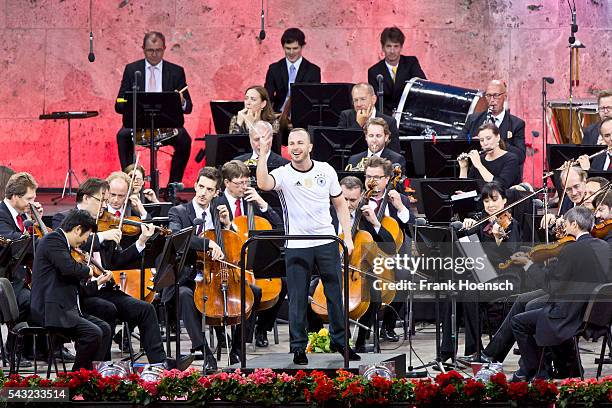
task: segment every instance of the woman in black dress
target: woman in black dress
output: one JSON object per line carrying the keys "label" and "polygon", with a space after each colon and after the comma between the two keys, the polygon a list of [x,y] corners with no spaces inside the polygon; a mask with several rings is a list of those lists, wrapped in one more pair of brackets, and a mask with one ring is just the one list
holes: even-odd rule
{"label": "woman in black dress", "polygon": [[496,181],[500,183],[505,190],[520,183],[522,179],[519,163],[517,157],[512,153],[505,150],[505,145],[500,136],[499,130],[494,124],[488,123],[482,125],[478,131],[478,136],[482,150],[482,153],[473,150],[466,154],[461,155],[458,159],[460,167],[460,174],[459,178],[471,178],[488,182]]}

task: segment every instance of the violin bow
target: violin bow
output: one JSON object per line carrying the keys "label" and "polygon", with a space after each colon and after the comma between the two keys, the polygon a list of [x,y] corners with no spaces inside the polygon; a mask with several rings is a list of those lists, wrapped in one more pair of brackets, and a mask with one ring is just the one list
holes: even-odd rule
{"label": "violin bow", "polygon": [[129,186],[127,196],[122,208],[121,215],[118,227],[121,232],[123,225],[127,207],[128,203],[129,200],[133,190],[133,184],[135,179],[136,173],[136,169],[138,168],[139,160],[139,153],[137,153],[136,158],[134,164],[134,170],[132,173],[132,175]]}

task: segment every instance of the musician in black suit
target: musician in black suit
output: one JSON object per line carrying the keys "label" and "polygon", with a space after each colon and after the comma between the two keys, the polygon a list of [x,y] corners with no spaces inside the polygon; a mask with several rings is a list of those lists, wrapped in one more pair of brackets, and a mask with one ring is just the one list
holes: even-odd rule
{"label": "musician in black suit", "polygon": [[109,194],[107,205],[105,208],[110,214],[117,217],[121,217],[124,205],[126,200],[130,200],[125,210],[125,217],[136,216],[145,221],[150,221],[152,217],[145,209],[139,195],[132,194],[130,197],[127,196],[129,191],[129,186],[131,182],[131,178],[125,173],[121,171],[117,171],[110,174],[106,179],[108,186],[108,196]]}
{"label": "musician in black suit", "polygon": [[479,128],[486,123],[494,123],[499,130],[500,135],[506,147],[506,150],[514,154],[517,158],[521,169],[520,174],[522,179],[522,170],[526,155],[525,136],[525,121],[511,114],[504,108],[507,92],[506,84],[500,80],[492,80],[487,86],[485,96],[488,103],[488,109],[489,110],[469,115],[463,128],[461,133],[461,137],[466,138],[475,138],[478,134]]}
{"label": "musician in black suit", "polygon": [[[259,155],[259,150],[260,140],[262,137],[266,137],[273,134],[273,127],[269,122],[260,120],[256,122],[249,130],[249,138],[252,151],[251,153],[246,153],[233,158],[236,160],[241,161],[250,165],[256,166]],[[289,161],[281,156],[271,151],[268,154],[267,164],[269,168],[274,168],[282,166],[288,163]]]}
{"label": "musician in black suit", "polygon": [[[396,221],[400,229],[399,234],[403,234],[403,246],[399,249],[400,253],[406,253],[409,246],[410,225],[414,224],[415,217],[410,210],[410,206],[409,199],[404,195],[393,189],[386,192],[386,188],[390,181],[393,173],[393,164],[388,160],[377,156],[373,156],[365,161],[364,167],[366,184],[372,180],[376,181],[375,193],[368,204],[374,209],[374,213],[378,214],[386,199],[387,203],[382,216],[388,216]],[[399,337],[395,332],[395,324],[397,313],[401,313],[404,301],[394,301],[385,309],[380,336],[382,340],[393,342],[399,341]],[[405,278],[396,274],[396,280]]]}
{"label": "musician in black suit", "polygon": [[402,170],[402,174],[406,174],[406,161],[403,156],[388,148],[390,137],[390,130],[386,121],[382,118],[377,117],[368,120],[364,127],[364,135],[368,146],[368,150],[351,156],[348,161],[351,170],[363,170],[363,164],[369,157],[376,156],[389,160],[393,164],[400,164]]}
{"label": "musician in black suit", "polygon": [[[260,196],[255,188],[250,185],[250,170],[242,161],[233,160],[224,164],[221,171],[224,187],[223,193],[214,201],[217,206],[223,205],[228,208],[231,221],[240,216],[248,216],[251,206],[254,215],[266,219],[271,225],[273,229],[283,229],[283,221],[274,209]],[[266,310],[251,314],[249,321],[249,334],[247,338],[251,337],[250,332],[255,324],[255,317],[257,321],[255,330],[256,344],[259,348],[268,346],[267,332],[272,330],[278,313],[287,293],[286,283],[284,278],[276,305]]]}
{"label": "musician in black suit", "polygon": [[[526,254],[518,253],[513,256],[516,262],[523,264],[529,276],[540,281],[550,296],[544,307],[516,315],[512,320],[512,328],[521,353],[519,363],[520,369],[513,375],[518,379],[531,379],[537,376],[548,376],[547,373],[537,373],[540,357],[539,347],[556,346],[562,349],[575,334],[581,325],[585,308],[594,288],[600,284],[608,282],[606,274],[610,270],[609,245],[605,242],[591,236],[590,232],[594,224],[594,217],[591,211],[583,207],[574,207],[564,217],[565,232],[576,238],[576,242],[569,243],[561,249],[557,263],[551,269],[543,269],[537,264],[532,264]],[[556,367],[558,372],[567,373],[567,369],[571,363],[573,352],[566,352],[563,363]]]}
{"label": "musician in black suit", "polygon": [[[42,326],[58,330],[64,335],[75,341],[76,356],[72,371],[77,371],[81,368],[92,369],[92,362],[104,360],[106,350],[110,347],[111,336],[108,324],[96,317],[81,313],[78,296],[80,282],[93,277],[93,270],[84,264],[78,263],[71,257],[71,249],[78,248],[87,241],[91,233],[96,231],[97,227],[95,221],[87,211],[72,209],[58,229],[43,237],[38,243],[33,266],[31,309],[33,322]],[[98,279],[98,283],[106,283],[112,276],[111,271],[107,271]]]}
{"label": "musician in black suit", "polygon": [[[81,296],[81,307],[84,312],[101,318],[109,325],[111,334],[114,335],[116,320],[127,321],[131,328],[138,326],[142,341],[149,363],[153,364],[166,362],[166,356],[163,346],[155,309],[151,304],[130,296],[112,285],[100,285],[96,282],[82,287]],[[137,241],[125,249],[120,248],[121,233],[117,228],[93,234],[82,248],[89,252],[92,247],[94,259],[98,258],[101,265],[109,269],[119,269],[126,266],[140,258],[147,242],[154,233],[154,229],[148,224],[141,224],[142,231]],[[90,178],[80,185],[76,197],[77,209],[86,211],[93,217],[104,209],[109,189],[107,181],[96,178]],[[53,227],[58,228],[70,211],[56,213],[53,218]],[[178,369],[186,369],[194,358],[187,357],[178,365]],[[110,343],[105,355],[105,360],[110,360]],[[170,366],[175,362],[171,361]]]}
{"label": "musician in black suit", "polygon": [[[127,92],[131,92],[135,77],[135,72],[140,71],[141,75],[137,85],[140,92],[161,92],[182,91],[186,86],[186,79],[184,69],[180,66],[163,60],[166,45],[164,35],[159,32],[147,32],[143,41],[143,50],[145,58],[126,65],[123,75],[115,106],[115,111],[123,115],[123,126],[117,134],[118,151],[122,169],[134,162],[134,145],[129,124],[131,120],[126,113],[127,111],[126,104],[118,101],[126,98]],[[174,150],[169,177],[169,182],[180,182],[188,162],[191,146],[191,139],[185,128],[179,127],[177,135],[162,143],[174,146]],[[186,89],[180,95],[183,113],[188,114],[192,112],[193,106],[189,93]],[[139,124],[141,128],[145,128],[148,124]]]}
{"label": "musician in black suit", "polygon": [[321,72],[318,66],[305,59],[302,55],[303,47],[306,45],[304,32],[297,28],[289,28],[282,34],[281,41],[285,54],[284,58],[270,65],[266,74],[265,85],[272,103],[275,112],[282,112],[287,99],[290,95],[290,86],[294,83],[321,83]]}
{"label": "musician in black suit", "polygon": [[[150,188],[145,188],[146,173],[144,167],[139,164],[136,168],[136,175],[135,173],[132,189],[132,194],[138,198],[141,203],[160,203],[154,191]],[[131,180],[135,166],[133,162],[122,170]],[[136,215],[142,219],[143,218],[138,212],[138,203],[131,200],[130,204],[137,204],[131,206]]]}
{"label": "musician in black suit", "polygon": [[[569,171],[569,176],[566,170],[561,171],[560,176],[561,184],[566,190],[565,196],[561,204],[559,215],[562,216],[572,208],[581,205],[586,197],[587,191],[586,183],[587,177],[587,172],[578,166],[572,166]],[[540,228],[544,229],[557,223],[561,222],[561,218],[557,216],[556,211],[555,214],[550,213],[543,216],[540,224]]]}
{"label": "musician in black suit", "polygon": [[398,107],[406,82],[415,77],[427,79],[416,56],[405,56],[401,54],[405,39],[404,35],[400,29],[395,27],[386,27],[382,32],[380,38],[381,45],[385,58],[368,69],[368,83],[378,91],[378,84],[377,75],[383,75],[383,103],[384,113],[388,115],[393,115],[394,110]]}
{"label": "musician in black suit", "polygon": [[[598,224],[612,219],[612,191],[608,191],[607,193],[602,192],[598,194],[595,198],[593,202],[594,207],[596,210],[594,214]],[[612,230],[604,239],[608,242],[612,244]]]}
{"label": "musician in black suit", "polygon": [[590,159],[586,154],[579,157],[578,160],[582,168],[586,170],[607,171],[612,171],[612,115],[611,117],[603,119],[598,126],[598,134],[603,142],[602,151],[607,146],[609,150],[605,153],[600,154]]}
{"label": "musician in black suit", "polygon": [[391,136],[387,147],[397,153],[401,152],[398,129],[395,119],[381,112],[376,109],[376,102],[377,98],[373,87],[367,83],[359,83],[353,86],[351,94],[354,108],[345,110],[341,112],[338,125],[339,128],[350,129],[362,129],[370,118],[380,117],[386,121],[389,127]]}
{"label": "musician in black suit", "polygon": [[612,118],[612,90],[606,90],[598,93],[598,112],[600,120],[598,123],[595,123],[584,129],[582,143],[584,145],[594,145],[598,144],[600,133],[600,124],[607,118]]}

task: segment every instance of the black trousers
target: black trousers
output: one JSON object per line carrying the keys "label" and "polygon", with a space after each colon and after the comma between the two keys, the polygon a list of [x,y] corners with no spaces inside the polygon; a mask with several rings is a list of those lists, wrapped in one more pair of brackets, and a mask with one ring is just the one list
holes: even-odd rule
{"label": "black trousers", "polygon": [[76,326],[71,328],[52,328],[63,335],[69,338],[75,342],[76,355],[72,370],[77,371],[83,368],[90,370],[93,368],[92,361],[105,361],[106,350],[110,348],[111,338],[110,326],[102,320],[94,316],[84,314],[79,320]]}
{"label": "black trousers", "polygon": [[327,307],[330,324],[330,335],[332,343],[343,347],[345,338],[344,321],[344,315],[342,306],[341,273],[339,251],[337,243],[333,242],[328,244],[307,248],[286,248],[286,257],[287,283],[289,299],[290,351],[305,350],[308,341],[307,332],[307,320],[308,298],[311,279],[311,273],[316,263],[324,286],[324,291],[327,301]]}
{"label": "black trousers", "polygon": [[[459,327],[461,319],[463,319],[465,328],[465,355],[470,355],[476,352],[477,346],[476,341],[480,341],[477,327],[478,319],[480,319],[479,308],[479,303],[476,302],[464,301],[460,299],[456,301],[456,310],[457,328]],[[447,358],[453,356],[458,346],[458,338],[453,339],[452,324],[452,304],[449,298],[446,302],[441,305],[442,331],[442,337],[440,351],[442,357]]]}
{"label": "black trousers", "polygon": [[257,318],[256,327],[258,331],[271,331],[273,328],[280,309],[286,297],[287,293],[287,287],[286,278],[281,278],[282,284],[281,289],[278,300],[272,307],[262,311],[257,312]]}
{"label": "black trousers", "polygon": [[548,296],[545,291],[541,289],[520,294],[513,304],[508,314],[505,318],[500,327],[493,337],[491,341],[484,350],[484,354],[499,362],[503,362],[511,350],[515,342],[515,338],[512,329],[511,321],[513,317],[523,312],[540,308],[547,302]]}
{"label": "black trousers", "polygon": [[[191,137],[184,128],[179,128],[179,134],[162,143],[164,145],[170,145],[174,147],[174,153],[171,162],[171,167],[169,177],[169,182],[181,182],[189,159],[191,148]],[[122,169],[126,167],[134,162],[134,145],[131,133],[131,129],[127,128],[121,128],[117,134],[117,144],[119,157]]]}
{"label": "black trousers", "polygon": [[[155,309],[151,304],[132,297],[118,290],[103,290],[98,292],[98,296],[83,299],[82,306],[87,312],[104,319],[112,328],[113,335],[116,319],[127,322],[131,328],[138,326],[141,340],[149,362],[151,364],[163,362],[166,358],[166,354],[163,347],[159,325]],[[110,355],[110,343],[106,354]]]}
{"label": "black trousers", "polygon": [[[203,349],[206,354],[213,355],[209,347],[202,331],[202,315],[195,305],[194,296],[194,291],[192,287],[188,285],[179,287],[179,300],[181,312],[181,317],[192,343],[192,350]],[[240,325],[237,325],[232,341],[232,350],[239,351],[240,349],[241,336]],[[261,300],[261,289],[253,285],[249,285],[253,293],[254,297],[253,309],[257,308]],[[247,321],[247,339],[252,337],[256,313],[251,313]]]}

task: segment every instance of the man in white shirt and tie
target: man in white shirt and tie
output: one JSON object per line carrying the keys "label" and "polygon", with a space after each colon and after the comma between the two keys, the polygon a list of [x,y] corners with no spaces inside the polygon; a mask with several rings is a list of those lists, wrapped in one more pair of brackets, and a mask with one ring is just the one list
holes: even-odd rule
{"label": "man in white shirt and tie", "polygon": [[[123,115],[123,126],[117,134],[118,151],[122,169],[134,162],[134,145],[130,125],[132,115],[128,115],[125,101],[128,91],[131,93],[136,71],[141,73],[137,84],[140,92],[167,92],[176,91],[180,93],[181,107],[184,114],[190,114],[193,108],[188,90],[181,91],[186,87],[186,79],[184,69],[180,66],[164,60],[164,54],[166,47],[165,36],[159,32],[152,31],[145,34],[142,47],[145,58],[126,65],[123,75],[115,106],[115,111]],[[191,138],[181,124],[176,135],[164,141],[163,145],[173,145],[175,150],[172,159],[168,182],[180,182],[189,159],[191,144]],[[151,124],[137,124],[139,128],[143,128]]]}
{"label": "man in white shirt and tie", "polygon": [[488,108],[486,111],[474,113],[469,115],[461,132],[461,138],[473,139],[478,133],[478,128],[485,122],[492,122],[499,128],[501,139],[505,142],[506,150],[515,154],[519,160],[519,163],[522,169],[525,158],[526,152],[524,131],[525,133],[525,121],[513,115],[506,109],[507,91],[507,87],[505,82],[496,78],[488,83],[484,96],[488,104]]}

